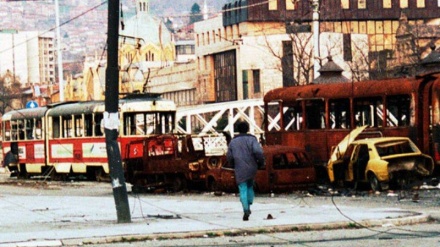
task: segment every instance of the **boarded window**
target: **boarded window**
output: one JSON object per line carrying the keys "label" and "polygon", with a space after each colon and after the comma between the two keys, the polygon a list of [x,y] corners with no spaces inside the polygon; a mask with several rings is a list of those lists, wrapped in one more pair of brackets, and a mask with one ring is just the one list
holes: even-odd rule
{"label": "boarded window", "polygon": [[229,51],[215,55],[214,70],[215,74],[214,76],[217,96],[216,101],[219,102],[232,101],[237,100],[237,94],[236,71],[236,56],[235,51]]}

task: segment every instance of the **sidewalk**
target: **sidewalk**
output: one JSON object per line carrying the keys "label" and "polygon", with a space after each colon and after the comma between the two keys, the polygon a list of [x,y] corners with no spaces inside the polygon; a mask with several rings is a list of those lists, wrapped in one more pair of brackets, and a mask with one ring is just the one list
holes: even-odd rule
{"label": "sidewalk", "polygon": [[366,226],[375,226],[409,224],[427,222],[430,216],[397,208],[348,206],[342,205],[335,206],[330,198],[311,203],[303,203],[299,201],[290,201],[285,198],[257,198],[252,208],[252,214],[249,221],[242,221],[241,205],[236,197],[226,197],[210,195],[193,198],[185,195],[172,197],[152,195],[143,195],[129,198],[132,223],[118,224],[114,199],[111,195],[95,197],[71,196],[21,195],[5,195],[0,193],[0,207],[2,215],[0,222],[0,247],[9,246],[78,246],[84,244],[94,244],[132,240],[199,237],[227,235],[237,234],[241,232],[254,233],[262,232],[323,229],[349,227],[354,225],[353,221]]}

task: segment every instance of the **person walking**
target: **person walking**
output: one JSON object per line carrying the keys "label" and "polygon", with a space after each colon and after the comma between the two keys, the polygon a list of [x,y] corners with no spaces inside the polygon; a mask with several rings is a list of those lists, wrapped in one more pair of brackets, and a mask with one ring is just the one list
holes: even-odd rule
{"label": "person walking", "polygon": [[245,122],[238,122],[237,127],[239,134],[232,139],[229,144],[227,154],[227,161],[235,167],[235,176],[238,187],[240,198],[244,213],[243,220],[248,221],[251,213],[250,206],[253,202],[254,198],[254,191],[253,186],[256,173],[258,168],[262,168],[265,164],[265,160],[262,147],[255,136],[247,133],[249,130],[249,125]]}

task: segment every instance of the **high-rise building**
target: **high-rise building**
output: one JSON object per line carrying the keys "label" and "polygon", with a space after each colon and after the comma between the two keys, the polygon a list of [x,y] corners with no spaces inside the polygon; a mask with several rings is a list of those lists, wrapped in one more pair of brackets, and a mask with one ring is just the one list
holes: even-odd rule
{"label": "high-rise building", "polygon": [[14,74],[18,81],[24,85],[41,84],[47,84],[55,82],[55,67],[56,61],[54,51],[54,34],[50,32],[42,34],[37,31],[25,31],[23,32],[15,30],[0,30],[0,57],[0,76],[8,72]]}

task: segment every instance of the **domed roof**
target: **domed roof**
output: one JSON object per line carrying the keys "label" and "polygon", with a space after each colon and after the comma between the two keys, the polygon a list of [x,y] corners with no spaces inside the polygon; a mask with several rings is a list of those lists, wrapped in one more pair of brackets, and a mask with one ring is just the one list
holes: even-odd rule
{"label": "domed roof", "polygon": [[150,15],[148,10],[149,8],[147,4],[147,8],[140,9],[139,6],[143,2],[149,3],[147,1],[141,1],[137,0],[137,14],[129,19],[124,21],[124,29],[119,31],[120,36],[126,36],[140,39],[147,43],[152,43],[158,45],[163,44],[167,44],[172,42],[172,37],[171,33],[160,19]]}

